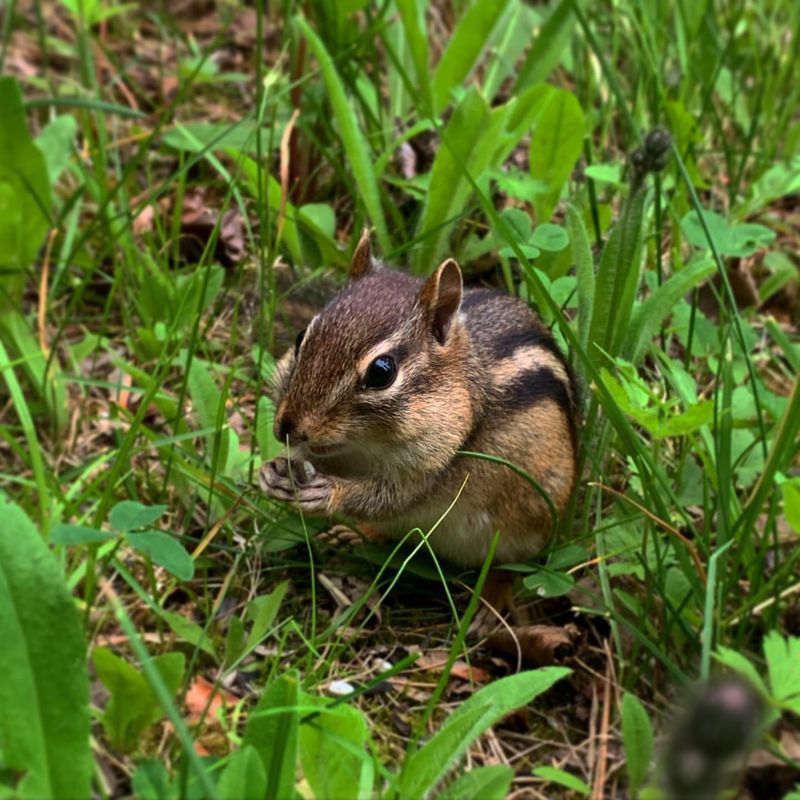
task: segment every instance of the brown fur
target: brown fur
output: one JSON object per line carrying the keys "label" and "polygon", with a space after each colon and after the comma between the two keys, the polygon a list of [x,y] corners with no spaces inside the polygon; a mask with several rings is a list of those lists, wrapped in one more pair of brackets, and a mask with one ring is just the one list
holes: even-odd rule
{"label": "brown fur", "polygon": [[[463,290],[460,269],[449,259],[425,282],[378,266],[369,252],[368,239],[362,237],[354,255],[351,280],[338,297],[312,320],[298,350],[282,358],[276,374],[276,433],[287,438],[295,458],[312,464],[308,481],[298,483],[278,460],[265,466],[261,484],[272,496],[292,501],[308,513],[338,514],[379,525],[389,536],[401,536],[418,527],[437,553],[465,567],[482,565],[496,530],[500,533],[496,562],[524,561],[544,547],[554,523],[548,504],[532,486],[506,466],[456,454],[462,449],[500,456],[527,472],[547,491],[559,514],[565,509],[575,481],[575,389],[571,373],[549,333],[521,300],[490,290]],[[394,384],[385,388],[365,387],[367,369],[381,355],[392,355],[398,367]]]}

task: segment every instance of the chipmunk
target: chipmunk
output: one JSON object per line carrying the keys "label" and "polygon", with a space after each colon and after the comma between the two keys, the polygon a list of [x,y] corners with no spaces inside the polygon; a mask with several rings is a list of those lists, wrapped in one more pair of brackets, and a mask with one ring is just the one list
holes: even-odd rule
{"label": "chipmunk", "polygon": [[[426,281],[385,267],[372,255],[366,230],[354,252],[347,285],[298,335],[295,346],[278,362],[274,378],[276,437],[290,446],[290,458],[278,457],[261,467],[261,488],[271,497],[288,501],[306,514],[341,515],[358,523],[373,523],[385,537],[397,539],[416,527],[429,534],[429,542],[437,555],[466,568],[481,567],[497,531],[496,563],[523,562],[544,547],[554,523],[549,505],[534,487],[506,465],[463,455],[458,451],[476,451],[503,458],[530,474],[546,492],[559,514],[566,508],[576,477],[576,387],[572,372],[553,338],[524,301],[494,289],[465,288],[457,261],[447,258]],[[507,590],[511,573],[501,573],[493,594]]]}

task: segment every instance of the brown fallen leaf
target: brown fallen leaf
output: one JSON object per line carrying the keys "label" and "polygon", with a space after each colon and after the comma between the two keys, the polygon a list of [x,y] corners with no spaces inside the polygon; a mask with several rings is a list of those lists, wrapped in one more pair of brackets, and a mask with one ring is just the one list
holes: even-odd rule
{"label": "brown fallen leaf", "polygon": [[153,204],[149,204],[144,206],[134,218],[132,224],[132,230],[135,235],[140,235],[144,232],[152,230],[155,213]]}
{"label": "brown fallen leaf", "polygon": [[201,676],[197,676],[192,683],[187,692],[185,700],[187,721],[192,724],[197,724],[202,720],[207,727],[219,726],[217,711],[221,708],[235,706],[239,701],[237,697],[214,685]]}
{"label": "brown fallen leaf", "polygon": [[511,630],[501,629],[489,636],[486,643],[489,648],[515,659],[520,653],[523,666],[534,667],[565,663],[569,659],[575,655],[583,637],[577,626],[570,623],[564,626],[534,625],[514,626]]}
{"label": "brown fallen leaf", "polygon": [[459,678],[465,681],[478,684],[484,684],[490,682],[492,678],[491,674],[480,667],[473,665],[469,665],[461,661],[457,661],[453,666],[451,670],[451,677]]}

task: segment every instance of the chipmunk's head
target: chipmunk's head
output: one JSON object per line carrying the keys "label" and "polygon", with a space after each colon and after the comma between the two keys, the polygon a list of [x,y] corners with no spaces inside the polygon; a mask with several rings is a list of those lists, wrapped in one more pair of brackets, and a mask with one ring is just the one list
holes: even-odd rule
{"label": "chipmunk's head", "polygon": [[456,262],[448,258],[425,282],[383,267],[370,254],[369,238],[365,231],[353,255],[349,281],[341,293],[311,321],[297,339],[294,350],[285,364],[283,386],[279,393],[274,430],[278,439],[299,448],[305,457],[332,472],[372,472],[380,468],[415,468],[422,449],[430,449],[437,438],[457,449],[471,423],[470,399],[464,377],[464,363],[468,353],[467,334],[458,314],[462,295],[462,275]]}

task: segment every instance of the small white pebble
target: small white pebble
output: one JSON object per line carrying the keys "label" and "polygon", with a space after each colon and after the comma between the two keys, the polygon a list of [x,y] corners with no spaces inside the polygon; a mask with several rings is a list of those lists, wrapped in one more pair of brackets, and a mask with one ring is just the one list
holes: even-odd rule
{"label": "small white pebble", "polygon": [[355,690],[354,686],[347,681],[343,680],[333,680],[328,686],[328,692],[333,695],[340,696],[345,696],[354,692]]}
{"label": "small white pebble", "polygon": [[378,672],[383,673],[391,670],[393,666],[391,663],[386,660],[381,659],[377,659],[375,663],[375,671]]}

